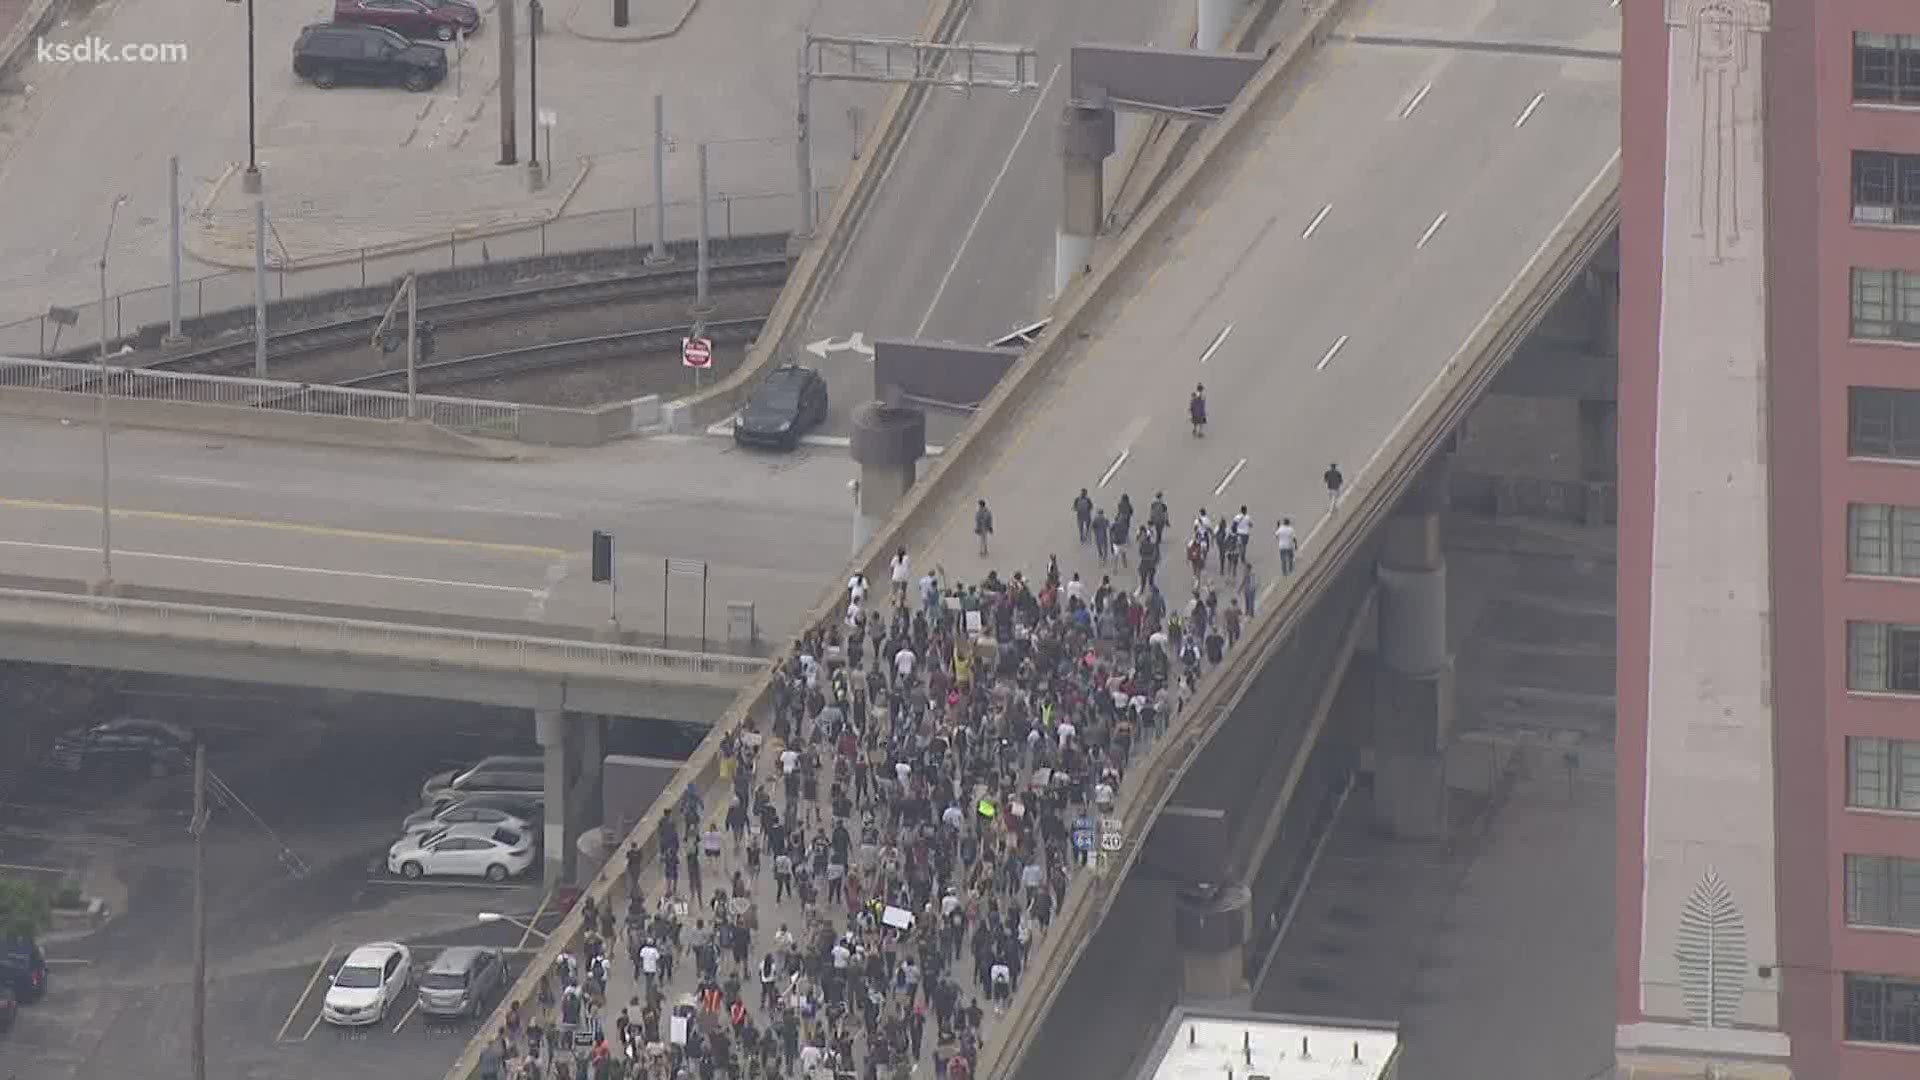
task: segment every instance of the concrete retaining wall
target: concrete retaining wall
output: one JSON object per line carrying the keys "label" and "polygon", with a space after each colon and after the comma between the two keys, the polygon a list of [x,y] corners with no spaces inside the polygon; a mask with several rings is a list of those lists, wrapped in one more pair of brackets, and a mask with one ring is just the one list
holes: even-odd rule
{"label": "concrete retaining wall", "polygon": [[[240,437],[324,445],[366,447],[495,460],[514,460],[520,452],[512,443],[472,438],[418,421],[390,421],[302,414],[245,407],[178,402],[114,399],[111,404],[111,423],[126,427],[214,433]],[[98,419],[98,399],[93,395],[0,387],[0,414],[91,423]]]}

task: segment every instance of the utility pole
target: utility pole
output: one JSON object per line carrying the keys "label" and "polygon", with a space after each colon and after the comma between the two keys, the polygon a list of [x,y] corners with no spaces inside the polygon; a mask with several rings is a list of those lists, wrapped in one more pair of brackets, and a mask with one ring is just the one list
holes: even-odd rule
{"label": "utility pole", "polygon": [[267,379],[267,308],[266,285],[266,234],[267,222],[264,198],[255,198],[255,279],[254,378]]}
{"label": "utility pole", "polygon": [[516,56],[515,9],[513,0],[506,0],[497,5],[496,17],[498,22],[497,34],[499,39],[499,77],[498,81],[501,149],[498,164],[511,166],[517,162],[515,75]]}
{"label": "utility pole", "polygon": [[97,415],[100,438],[101,480],[100,493],[102,578],[98,588],[102,594],[112,593],[113,585],[111,513],[110,427],[107,310],[108,305],[107,272],[111,238],[119,209],[128,199],[122,194],[111,204],[110,215],[99,259],[100,307],[100,331]]}
{"label": "utility pole", "polygon": [[177,344],[184,340],[181,323],[182,291],[182,228],[180,186],[180,158],[176,155],[169,160],[170,288],[170,307],[169,330],[165,340],[167,344]]}
{"label": "utility pole", "polygon": [[668,261],[666,246],[666,215],[665,162],[667,137],[664,128],[664,95],[656,94],[653,101],[654,107],[654,231],[653,246],[647,261],[657,265]]}
{"label": "utility pole", "polygon": [[798,61],[797,91],[796,158],[797,173],[798,221],[795,238],[803,242],[811,239],[814,229],[813,187],[810,146],[810,90],[811,84],[809,58],[811,42],[803,43]]}
{"label": "utility pole", "polygon": [[704,141],[697,146],[699,199],[696,272],[696,289],[695,314],[703,320],[713,309],[709,295],[710,251],[708,145]]}
{"label": "utility pole", "polygon": [[207,770],[205,745],[196,731],[194,753],[193,817],[190,826],[194,839],[194,985],[192,1047],[194,1080],[207,1080],[206,1034],[206,968],[207,944],[205,838],[208,822],[206,799]]}
{"label": "utility pole", "polygon": [[419,325],[417,315],[417,283],[415,275],[409,273],[402,281],[397,292],[372,333],[370,345],[387,353],[393,350],[388,338],[389,330],[398,314],[400,304],[404,300],[406,304],[407,325],[405,345],[406,355],[407,414],[409,419],[418,419],[417,380]]}
{"label": "utility pole", "polygon": [[538,99],[539,87],[538,42],[542,29],[543,13],[540,0],[529,0],[529,126],[530,148],[529,167],[536,187],[543,177],[539,163],[539,144],[540,122]]}

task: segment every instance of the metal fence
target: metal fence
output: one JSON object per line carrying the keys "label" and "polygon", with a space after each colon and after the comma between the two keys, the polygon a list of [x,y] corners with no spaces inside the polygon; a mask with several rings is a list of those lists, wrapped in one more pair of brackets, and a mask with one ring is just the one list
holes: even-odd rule
{"label": "metal fence", "polygon": [[[556,217],[547,222],[493,231],[459,230],[376,248],[350,248],[291,259],[269,244],[266,288],[269,302],[367,286],[418,273],[510,260],[648,245],[654,237],[654,207],[650,204]],[[100,340],[103,311],[97,296],[70,305],[75,321],[63,327],[43,312],[0,325],[0,355],[43,356]],[[791,229],[797,219],[794,193],[749,195],[714,194],[708,201],[710,235],[715,238],[771,234]],[[181,315],[185,319],[254,305],[254,273],[251,269],[220,272],[182,281]],[[161,284],[109,296],[103,319],[109,341],[127,337],[145,326],[168,323],[171,313],[171,285]],[[671,241],[698,237],[699,200],[670,201],[666,207],[666,235]],[[814,191],[815,221],[830,207],[837,189],[829,187]]]}
{"label": "metal fence", "polygon": [[540,674],[583,674],[711,685],[751,678],[764,672],[768,661],[744,656],[463,630],[421,625],[29,590],[0,589],[0,624],[104,629],[131,636],[161,636],[200,641],[244,642],[256,647],[344,652],[390,659],[416,659],[473,668],[509,669]]}
{"label": "metal fence", "polygon": [[[0,358],[0,388],[95,393],[128,400],[271,409],[288,413],[396,421],[410,417],[407,393],[135,368],[107,367],[103,388],[101,366],[21,358]],[[449,430],[482,437],[513,439],[519,434],[520,406],[514,403],[422,394],[415,396],[417,418]]]}

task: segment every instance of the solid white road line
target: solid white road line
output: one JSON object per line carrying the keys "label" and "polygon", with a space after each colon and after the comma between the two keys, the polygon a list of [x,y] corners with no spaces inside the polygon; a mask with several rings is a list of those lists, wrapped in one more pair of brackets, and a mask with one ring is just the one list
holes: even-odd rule
{"label": "solid white road line", "polygon": [[1422,235],[1416,245],[1416,250],[1422,250],[1440,229],[1448,217],[1447,212],[1441,212]]}
{"label": "solid white road line", "polygon": [[1302,239],[1308,239],[1314,234],[1333,208],[1333,204],[1328,203],[1315,215],[1302,234]]}
{"label": "solid white road line", "polygon": [[951,262],[941,277],[927,308],[914,333],[916,339],[923,335],[954,274],[998,189],[1008,173],[1015,157],[1025,140],[1062,67],[1057,63],[1046,83],[1034,100],[1031,109],[980,205],[954,252]]}
{"label": "solid white road line", "polygon": [[1222,345],[1234,329],[1234,324],[1228,322],[1219,332],[1203,352],[1198,361],[1202,364],[1206,364]]}
{"label": "solid white road line", "polygon": [[1212,492],[1216,497],[1222,494],[1247,464],[1247,459],[1241,458],[1231,467]]}
{"label": "solid white road line", "polygon": [[1097,486],[1101,488],[1106,487],[1130,456],[1130,450],[1122,450],[1116,457],[1101,477]]}
{"label": "solid white road line", "polygon": [[[530,597],[540,597],[544,590],[477,582],[468,582],[369,572],[310,567],[121,549],[114,549],[115,558],[183,562],[230,568],[271,570],[276,572],[307,574],[340,578],[359,578],[392,583],[457,588],[509,593]],[[66,545],[0,539],[0,547],[69,552],[96,555],[100,549],[92,546]]]}
{"label": "solid white road line", "polygon": [[1400,116],[1403,120],[1409,118],[1420,105],[1433,88],[1433,84],[1429,81],[1417,92],[1401,111]]}
{"label": "solid white road line", "polygon": [[[316,966],[313,973],[298,999],[290,1010],[284,1023],[276,1037],[276,1041],[283,1041],[288,1032],[321,976],[325,973],[326,967],[337,947],[331,943],[326,953]],[[318,1016],[314,1022],[318,1023]]]}
{"label": "solid white road line", "polygon": [[1316,371],[1324,370],[1344,347],[1350,339],[1348,335],[1343,334],[1331,345],[1316,366]]}
{"label": "solid white road line", "polygon": [[1515,121],[1513,127],[1517,129],[1523,126],[1531,117],[1543,101],[1546,94],[1543,90],[1542,92],[1537,93]]}

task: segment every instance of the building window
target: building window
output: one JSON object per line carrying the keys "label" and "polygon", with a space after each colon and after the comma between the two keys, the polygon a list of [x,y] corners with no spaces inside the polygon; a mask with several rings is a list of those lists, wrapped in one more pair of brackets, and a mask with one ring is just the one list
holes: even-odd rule
{"label": "building window", "polygon": [[1920,105],[1920,37],[1912,35],[1896,35],[1856,32],[1854,36],[1854,101],[1863,103],[1907,105]]}
{"label": "building window", "polygon": [[1849,391],[1849,452],[1851,456],[1920,461],[1920,391],[1867,387],[1851,387]]}
{"label": "building window", "polygon": [[1920,741],[1866,737],[1851,737],[1847,739],[1848,763],[1847,805],[1855,808],[1912,812],[1920,812]]}
{"label": "building window", "polygon": [[1920,981],[1899,977],[1848,973],[1845,977],[1846,1001],[1846,1038],[1850,1041],[1878,1042],[1920,1045]]}
{"label": "building window", "polygon": [[1848,509],[1848,568],[1850,573],[1889,577],[1920,578],[1920,508],[1882,504],[1851,504]]}
{"label": "building window", "polygon": [[1878,151],[1854,151],[1853,156],[1853,219],[1855,223],[1875,225],[1920,225],[1920,156]]}
{"label": "building window", "polygon": [[1848,622],[1848,685],[1850,690],[1889,693],[1920,693],[1920,626],[1864,622]]}
{"label": "building window", "polygon": [[1920,272],[1854,268],[1851,277],[1851,336],[1858,339],[1885,339],[1903,341],[1920,341]]}
{"label": "building window", "polygon": [[1852,926],[1863,927],[1920,930],[1920,860],[1887,856],[1850,854],[1845,857],[1846,901],[1847,923]]}

